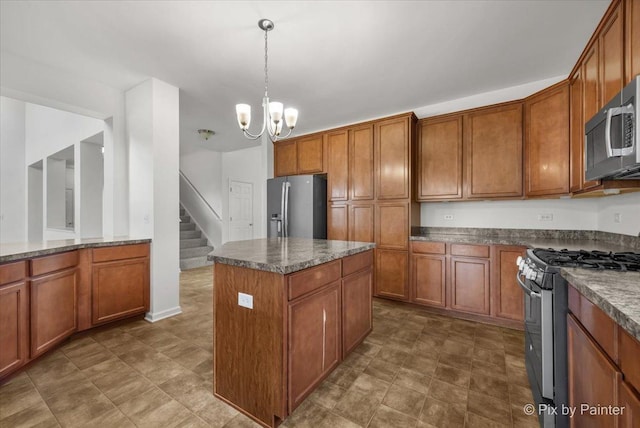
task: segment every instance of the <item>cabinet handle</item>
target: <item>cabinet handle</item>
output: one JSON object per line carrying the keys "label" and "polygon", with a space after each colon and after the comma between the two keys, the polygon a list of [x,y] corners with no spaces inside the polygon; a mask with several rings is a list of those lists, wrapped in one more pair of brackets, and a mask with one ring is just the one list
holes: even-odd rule
{"label": "cabinet handle", "polygon": [[322,371],[326,370],[325,369],[325,363],[326,343],[326,310],[327,309],[323,308],[323,330],[322,359]]}

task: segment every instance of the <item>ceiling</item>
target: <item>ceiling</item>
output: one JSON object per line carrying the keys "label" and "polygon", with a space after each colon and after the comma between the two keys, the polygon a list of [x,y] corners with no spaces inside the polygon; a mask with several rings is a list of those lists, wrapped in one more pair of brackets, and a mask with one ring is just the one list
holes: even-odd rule
{"label": "ceiling", "polygon": [[[407,111],[448,100],[568,74],[607,7],[610,0],[594,1],[474,1],[127,1],[1,1],[0,49],[125,91],[151,76],[180,88],[180,137],[182,146],[197,145],[224,152],[254,145],[242,136],[235,118],[235,104],[242,102],[252,104],[253,132],[261,123],[261,100],[263,92],[263,33],[256,25],[261,17],[275,21],[275,29],[269,35],[269,92],[271,99],[298,108],[300,115],[296,134],[300,134]],[[196,134],[199,128],[213,129],[217,134],[205,142]]]}

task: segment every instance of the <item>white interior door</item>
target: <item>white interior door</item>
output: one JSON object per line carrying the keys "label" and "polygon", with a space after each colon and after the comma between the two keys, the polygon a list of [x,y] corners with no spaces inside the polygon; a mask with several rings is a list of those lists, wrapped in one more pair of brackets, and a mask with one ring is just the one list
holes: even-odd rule
{"label": "white interior door", "polygon": [[230,180],[229,183],[229,241],[253,239],[253,183]]}

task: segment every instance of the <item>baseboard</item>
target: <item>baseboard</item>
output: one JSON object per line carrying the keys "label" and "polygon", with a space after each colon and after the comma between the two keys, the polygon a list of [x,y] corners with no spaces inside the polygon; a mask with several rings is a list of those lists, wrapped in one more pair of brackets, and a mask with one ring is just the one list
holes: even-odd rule
{"label": "baseboard", "polygon": [[181,306],[176,307],[172,308],[159,312],[147,312],[145,315],[145,320],[152,323],[156,322],[160,320],[174,316],[182,313]]}

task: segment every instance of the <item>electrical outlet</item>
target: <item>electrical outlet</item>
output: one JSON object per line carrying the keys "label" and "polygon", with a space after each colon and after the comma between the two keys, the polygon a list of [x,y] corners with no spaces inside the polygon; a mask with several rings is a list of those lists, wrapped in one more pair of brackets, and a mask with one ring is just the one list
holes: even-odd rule
{"label": "electrical outlet", "polygon": [[614,213],[614,223],[621,223],[622,221],[622,215],[619,213]]}
{"label": "electrical outlet", "polygon": [[452,220],[454,219],[454,215],[452,214],[445,214],[444,216],[444,220]]}
{"label": "electrical outlet", "polygon": [[539,222],[540,221],[553,221],[553,214],[551,213],[545,213],[541,214],[538,214],[537,218]]}
{"label": "electrical outlet", "polygon": [[248,294],[238,292],[238,305],[249,309],[253,309],[253,296]]}

